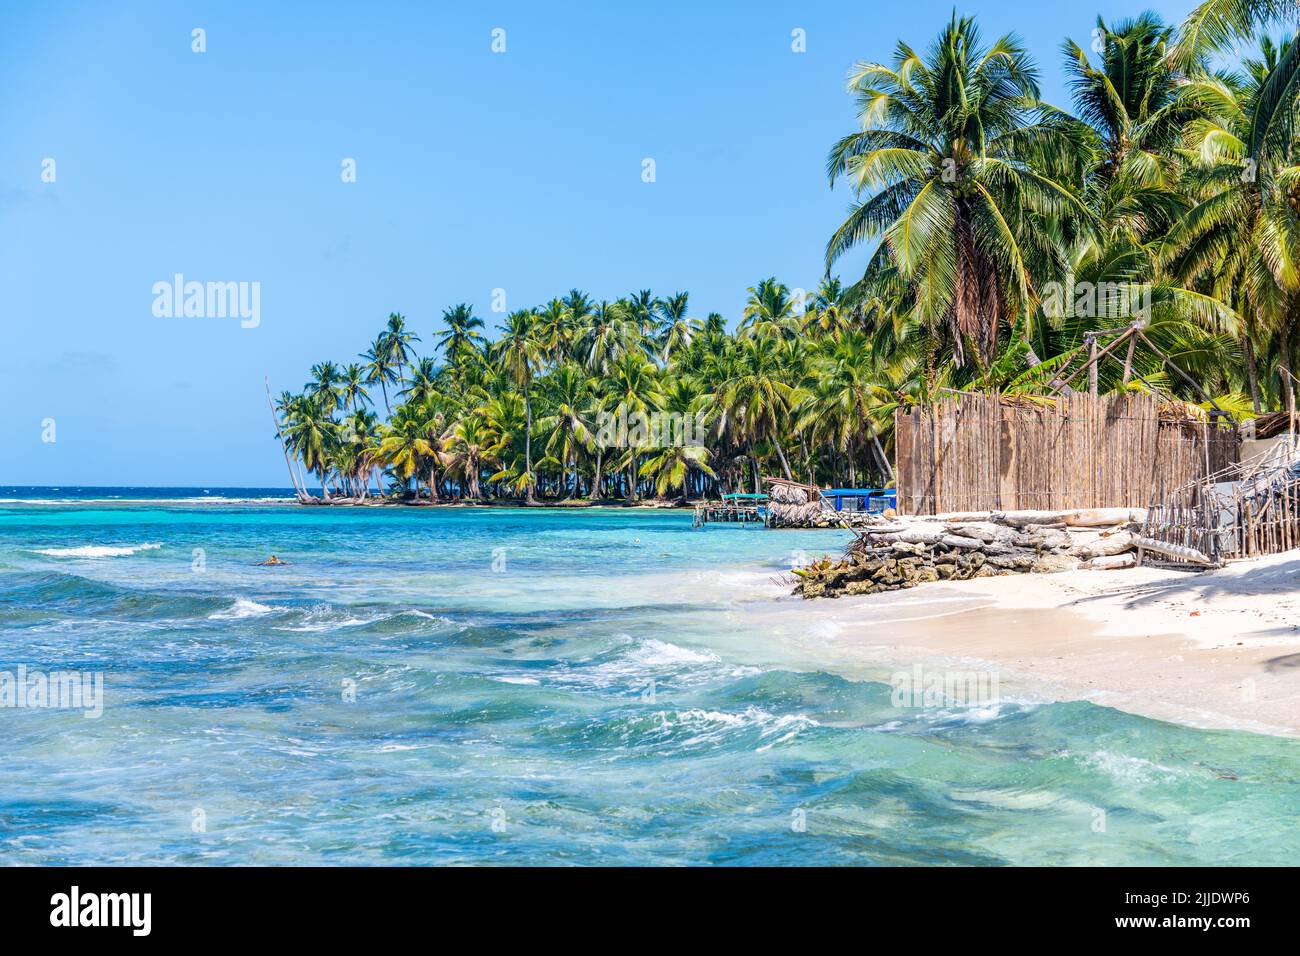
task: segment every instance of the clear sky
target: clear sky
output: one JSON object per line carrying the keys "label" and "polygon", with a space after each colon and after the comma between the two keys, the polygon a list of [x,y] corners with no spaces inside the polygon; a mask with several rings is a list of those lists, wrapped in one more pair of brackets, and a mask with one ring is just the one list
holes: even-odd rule
{"label": "clear sky", "polygon": [[[0,317],[0,484],[287,486],[261,383],[297,389],[317,360],[351,361],[371,341],[390,311],[401,311],[427,346],[443,308],[467,300],[493,328],[492,289],[504,289],[508,309],[538,304],[575,286],[603,299],[642,289],[691,292],[691,315],[718,311],[734,322],[750,285],[773,273],[792,287],[816,287],[826,239],[846,210],[848,193],[827,188],[826,150],[855,123],[843,79],[854,60],[888,58],[898,37],[926,46],[951,14],[951,2],[770,2],[524,3],[46,2],[0,7],[0,258],[4,307]],[[1098,12],[1112,20],[1150,8],[1176,23],[1192,2],[1061,4],[987,0],[957,8],[977,15],[986,38],[1017,30],[1040,62],[1046,99],[1066,107],[1058,46],[1067,34],[1086,47]],[[260,283],[260,325],[244,329],[237,318],[155,317],[153,287],[178,273],[188,280]],[[791,51],[794,29],[806,31],[806,53]],[[206,32],[206,53],[192,52],[195,27]],[[505,30],[505,53],[491,50],[495,28]],[[341,181],[347,158],[356,160],[356,182]],[[646,158],[655,160],[655,182],[642,181]]]}

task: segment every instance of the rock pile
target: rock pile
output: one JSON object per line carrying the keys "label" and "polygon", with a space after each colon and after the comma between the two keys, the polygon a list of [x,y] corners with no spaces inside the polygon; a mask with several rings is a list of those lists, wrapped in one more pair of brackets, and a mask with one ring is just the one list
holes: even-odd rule
{"label": "rock pile", "polygon": [[1078,568],[1111,569],[1130,567],[1136,563],[1137,533],[1146,515],[1141,509],[1097,509],[1085,511],[1055,512],[1032,511],[949,515],[930,518],[894,518],[862,530],[841,560],[823,559],[793,572],[799,579],[794,592],[807,598],[862,594],[905,588],[928,582],[965,579],[1011,573],[1050,573]]}

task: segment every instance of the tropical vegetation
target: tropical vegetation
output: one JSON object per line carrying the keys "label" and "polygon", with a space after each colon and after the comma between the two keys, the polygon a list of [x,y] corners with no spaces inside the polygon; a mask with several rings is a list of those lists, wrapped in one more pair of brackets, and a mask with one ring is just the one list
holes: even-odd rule
{"label": "tropical vegetation", "polygon": [[[895,412],[953,390],[988,390],[1034,397],[1062,390],[1064,371],[1094,338],[1141,325],[1121,363],[1098,366],[1096,389],[1151,391],[1241,416],[1295,406],[1295,363],[1300,315],[1300,48],[1294,0],[1206,0],[1179,26],[1148,12],[1115,23],[1098,19],[1090,37],[1063,40],[1059,56],[1071,103],[1046,103],[1036,59],[1013,34],[986,41],[973,18],[954,15],[923,51],[900,41],[888,62],[860,62],[848,75],[858,121],[828,152],[827,176],[852,194],[848,213],[826,242],[824,278],[807,294],[770,276],[754,284],[736,321],[692,312],[689,294],[642,291],[602,301],[575,289],[540,306],[496,315],[491,327],[467,302],[446,309],[437,328],[416,330],[397,312],[356,360],[315,364],[303,390],[281,394],[273,407],[296,485],[320,487],[326,497],[578,502],[676,500],[761,489],[761,476],[779,475],[820,485],[888,484]],[[832,274],[854,255],[866,262],[847,282]],[[422,332],[428,332],[433,354],[421,355]]]}

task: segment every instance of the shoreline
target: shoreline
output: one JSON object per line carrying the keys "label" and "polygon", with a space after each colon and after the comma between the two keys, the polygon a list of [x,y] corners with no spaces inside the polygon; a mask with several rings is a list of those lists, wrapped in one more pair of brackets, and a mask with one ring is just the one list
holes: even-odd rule
{"label": "shoreline", "polygon": [[[999,576],[925,586],[940,611],[887,620],[845,620],[844,608],[885,610],[888,603],[868,597],[840,598],[830,636],[823,636],[820,656],[839,656],[841,666],[964,665],[996,670],[1003,689],[1061,701],[1084,700],[1143,716],[1204,729],[1229,729],[1289,737],[1300,737],[1300,554],[1292,552],[1196,574],[1150,568]],[[908,606],[923,611],[928,602],[918,600]]]}
{"label": "shoreline", "polygon": [[141,497],[0,498],[0,508],[14,506],[125,505],[194,505],[211,504],[216,505],[249,504],[282,505],[311,508],[319,507],[394,508],[532,509],[577,510],[601,509],[667,510],[686,511],[692,509],[700,500],[641,499],[630,503],[620,499],[540,500],[530,504],[521,499],[490,499],[474,501],[459,499],[421,500],[336,498],[328,500],[315,499],[302,501],[289,494],[284,496],[260,496],[238,497],[225,496]]}

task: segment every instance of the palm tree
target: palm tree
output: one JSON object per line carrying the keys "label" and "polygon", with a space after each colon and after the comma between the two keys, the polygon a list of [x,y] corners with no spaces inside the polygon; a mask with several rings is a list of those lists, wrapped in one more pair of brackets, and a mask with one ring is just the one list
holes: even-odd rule
{"label": "palm tree", "polygon": [[339,405],[341,380],[338,368],[333,362],[326,361],[313,366],[311,370],[312,380],[306,387],[308,393],[319,402],[325,415],[330,417]]}
{"label": "palm tree", "polygon": [[548,456],[562,472],[567,470],[571,473],[572,483],[569,499],[579,495],[578,463],[581,453],[594,449],[595,407],[590,380],[578,365],[567,362],[555,370],[547,379],[545,396],[546,404],[554,411],[539,421],[540,428],[549,435],[544,448]]}
{"label": "palm tree", "polygon": [[1209,54],[1220,53],[1227,49],[1235,40],[1249,38],[1256,29],[1275,24],[1292,24],[1300,17],[1300,9],[1294,0],[1205,0],[1188,15],[1181,29],[1178,47],[1173,53],[1174,60],[1185,66],[1192,66]]}
{"label": "palm tree", "polygon": [[521,310],[510,314],[501,329],[503,334],[499,343],[501,368],[523,395],[526,415],[525,442],[525,468],[523,477],[527,503],[536,503],[531,450],[531,441],[533,422],[530,390],[535,372],[542,360],[542,351],[535,337],[537,319],[535,313],[528,310]]}
{"label": "palm tree", "polygon": [[483,468],[498,462],[497,456],[501,447],[501,438],[480,414],[472,413],[457,420],[442,440],[443,458],[448,473],[458,472],[466,482],[469,497],[476,500],[483,499],[480,481]]}
{"label": "palm tree", "polygon": [[308,471],[315,473],[320,481],[323,497],[329,501],[328,478],[329,460],[338,438],[339,426],[331,417],[321,399],[312,395],[295,396],[285,407],[284,434],[287,445],[303,462]]}
{"label": "palm tree", "polygon": [[445,329],[439,336],[435,345],[440,348],[447,363],[452,369],[458,369],[466,359],[471,351],[480,352],[484,338],[478,330],[484,328],[483,320],[474,316],[472,308],[468,303],[462,303],[443,311],[442,318]]}
{"label": "palm tree", "polygon": [[412,369],[410,381],[400,394],[408,402],[418,404],[423,402],[438,391],[438,380],[442,371],[433,358],[427,357],[420,357]]}
{"label": "palm tree", "polygon": [[371,402],[369,394],[365,387],[368,377],[367,369],[358,363],[350,363],[343,371],[340,386],[340,393],[343,399],[345,410],[354,411]]}
{"label": "palm tree", "polygon": [[415,497],[419,498],[419,477],[422,468],[436,452],[428,437],[426,423],[413,407],[402,406],[392,422],[381,427],[379,437],[378,455],[388,469],[407,486],[414,476],[416,480]]}
{"label": "palm tree", "polygon": [[735,422],[739,435],[748,442],[754,466],[754,488],[758,491],[758,466],[753,450],[755,443],[770,441],[778,455],[786,478],[793,478],[786,453],[780,439],[780,434],[789,412],[794,389],[786,380],[777,340],[763,332],[741,340],[738,356],[737,375],[723,386],[720,400],[728,415]]}
{"label": "palm tree", "polygon": [[667,364],[673,352],[687,346],[698,329],[700,325],[687,317],[689,294],[685,292],[679,292],[657,301],[656,306],[660,319],[660,332],[656,343],[660,350],[659,357],[662,364]]}
{"label": "palm tree", "polygon": [[360,356],[366,361],[367,384],[378,383],[381,388],[386,410],[391,415],[391,409],[387,393],[387,385],[398,381],[391,353],[385,334],[381,333],[376,339],[368,351]]}
{"label": "palm tree", "polygon": [[1204,77],[1190,84],[1185,95],[1203,109],[1206,117],[1191,124],[1190,130],[1199,162],[1184,176],[1188,188],[1201,199],[1169,233],[1164,254],[1172,272],[1191,281],[1206,281],[1216,299],[1235,307],[1247,327],[1244,342],[1253,406],[1261,408],[1254,349],[1261,334],[1274,337],[1280,390],[1287,408],[1294,407],[1292,380],[1292,326],[1300,316],[1300,166],[1295,165],[1296,74],[1300,64],[1300,43],[1286,42],[1279,47],[1267,41],[1261,45],[1263,60],[1246,62],[1247,75]]}
{"label": "palm tree", "polygon": [[639,336],[635,323],[630,317],[625,302],[602,302],[591,311],[585,324],[578,333],[576,341],[576,353],[579,360],[590,372],[604,375],[620,353],[626,351],[629,343]]}
{"label": "palm tree", "polygon": [[644,289],[627,296],[625,307],[628,317],[635,325],[639,334],[643,337],[653,337],[657,332],[659,320],[656,308],[656,300],[651,290]]}
{"label": "palm tree", "polygon": [[784,335],[791,331],[797,304],[790,294],[790,289],[773,276],[760,281],[757,286],[748,289],[748,299],[744,309],[740,328],[760,330],[766,334],[775,336]]}
{"label": "palm tree", "polygon": [[389,313],[386,330],[381,335],[388,351],[389,359],[396,371],[400,382],[405,385],[404,371],[413,354],[412,342],[419,342],[419,337],[405,327],[405,317],[398,313]]}
{"label": "palm tree", "polygon": [[625,449],[617,459],[615,467],[627,469],[626,501],[637,500],[637,462],[644,449],[645,436],[636,425],[646,422],[651,414],[661,406],[662,398],[657,367],[642,352],[625,351],[611,364],[602,411],[607,422],[613,423],[612,442],[605,445]]}
{"label": "palm tree", "polygon": [[639,470],[640,476],[651,479],[657,496],[663,498],[671,491],[679,491],[678,501],[685,501],[687,497],[688,478],[693,468],[713,478],[714,472],[708,464],[709,452],[707,447],[696,445],[670,445],[649,456]]}
{"label": "palm tree", "polygon": [[1017,37],[1007,34],[985,49],[973,19],[954,17],[924,58],[900,41],[892,66],[860,62],[850,74],[850,89],[857,97],[861,130],[844,137],[832,148],[827,164],[831,182],[845,176],[860,197],[826,246],[827,271],[841,255],[871,238],[884,238],[868,265],[868,275],[893,266],[908,286],[912,306],[926,326],[946,336],[958,366],[972,357],[987,365],[996,351],[999,331],[1033,303],[1035,282],[1051,276],[1057,263],[1051,233],[1041,222],[1091,218],[1075,194],[1037,168],[1039,158],[1071,149],[1070,124],[1039,100],[1038,73]]}

